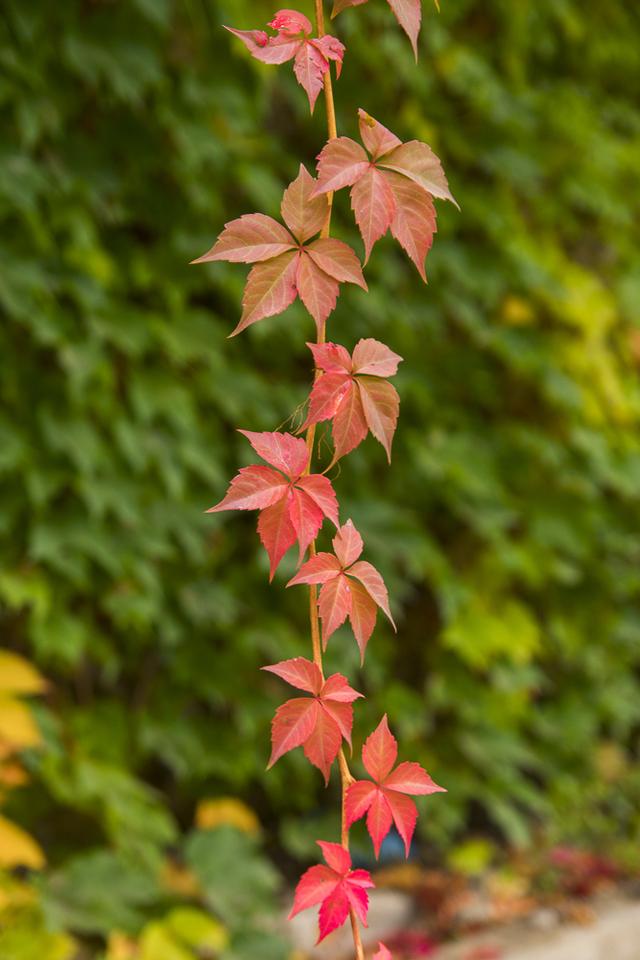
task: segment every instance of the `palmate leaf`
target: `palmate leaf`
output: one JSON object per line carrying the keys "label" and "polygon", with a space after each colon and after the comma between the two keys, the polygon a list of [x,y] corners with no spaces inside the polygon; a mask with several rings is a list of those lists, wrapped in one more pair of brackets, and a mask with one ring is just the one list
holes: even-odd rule
{"label": "palmate leaf", "polygon": [[249,441],[254,449],[271,466],[253,465],[243,468],[231,482],[224,498],[207,512],[211,513],[233,509],[246,510],[259,509],[258,533],[270,559],[270,578],[272,578],[281,560],[290,547],[299,542],[300,562],[306,550],[317,535],[326,516],[337,528],[339,521],[337,500],[330,481],[323,475],[306,474],[309,455],[305,441],[285,433],[240,431]]}
{"label": "palmate leaf", "polygon": [[360,262],[352,249],[345,243],[333,238],[320,238],[307,243],[324,225],[329,209],[327,196],[314,194],[315,182],[304,166],[300,165],[298,176],[285,190],[281,205],[281,215],[289,229],[270,217],[260,214],[245,215],[228,223],[212,248],[192,263],[224,261],[252,263],[242,299],[242,317],[230,336],[236,335],[258,321],[281,313],[299,296],[320,329],[335,307],[341,282],[350,282],[367,290]]}
{"label": "palmate leaf", "polygon": [[319,917],[319,932],[318,943],[345,923],[351,908],[366,928],[369,902],[367,892],[374,884],[367,870],[351,870],[351,858],[349,852],[339,844],[317,841],[322,851],[326,865],[317,865],[310,868],[303,874],[296,888],[293,907],[289,915],[289,920],[305,909],[320,904]]}
{"label": "palmate leaf", "polygon": [[310,396],[308,413],[302,431],[313,423],[331,420],[334,446],[334,462],[358,446],[369,431],[383,446],[390,461],[392,443],[398,421],[400,400],[395,388],[384,379],[395,374],[401,358],[378,340],[368,338],[358,341],[351,358],[345,348],[331,343],[319,345],[308,344],[313,353],[317,368],[322,372],[316,379]]}
{"label": "palmate leaf", "polygon": [[317,168],[318,176],[313,197],[351,186],[351,206],[365,246],[365,264],[376,242],[390,230],[414,263],[422,278],[426,281],[424,262],[437,227],[433,197],[449,200],[455,204],[440,162],[428,145],[417,141],[403,143],[390,131],[360,108],[359,121],[361,138],[369,153],[359,144],[347,137],[340,137],[329,141],[318,156]]}
{"label": "palmate leaf", "polygon": [[334,674],[323,681],[319,668],[311,661],[300,657],[262,668],[280,677],[293,686],[313,695],[309,697],[291,699],[277,709],[272,722],[272,750],[268,766],[272,766],[286,753],[299,746],[303,746],[305,755],[314,766],[318,767],[328,783],[331,766],[337,755],[343,739],[350,745],[353,716],[352,702],[363,695],[351,688],[343,674]]}
{"label": "palmate leaf", "polygon": [[438,792],[446,792],[445,788],[439,787],[418,763],[402,762],[394,769],[397,758],[397,741],[390,731],[385,714],[376,730],[366,739],[362,752],[363,763],[372,780],[357,781],[348,788],[345,801],[345,812],[349,825],[367,814],[367,828],[372,840],[376,857],[378,857],[382,842],[394,823],[402,839],[408,856],[417,818],[417,807],[407,794],[426,795]]}
{"label": "palmate leaf", "polygon": [[312,114],[318,96],[323,86],[324,75],[329,71],[331,61],[336,62],[336,73],[339,78],[345,50],[343,44],[335,37],[328,35],[318,38],[311,38],[312,24],[305,15],[293,10],[280,10],[267,25],[278,34],[274,37],[261,30],[242,31],[229,27],[225,28],[241,40],[255,59],[267,64],[278,65],[293,59],[296,78],[307,94]]}
{"label": "palmate leaf", "polygon": [[318,601],[319,612],[322,624],[322,638],[325,649],[330,636],[349,618],[363,661],[367,643],[374,629],[377,615],[377,607],[381,608],[395,629],[395,624],[390,611],[387,590],[381,575],[370,563],[358,560],[363,548],[362,539],[352,522],[348,520],[337,532],[333,539],[334,554],[323,552],[309,559],[286,586],[301,584],[321,584]]}

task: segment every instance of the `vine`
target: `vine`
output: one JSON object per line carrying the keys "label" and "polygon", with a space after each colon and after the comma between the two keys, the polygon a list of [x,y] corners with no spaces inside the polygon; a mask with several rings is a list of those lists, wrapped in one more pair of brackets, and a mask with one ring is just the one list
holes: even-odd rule
{"label": "vine", "polygon": [[[351,351],[326,339],[326,322],[336,305],[342,282],[368,289],[362,272],[377,241],[390,230],[426,282],[424,263],[436,230],[435,198],[453,200],[440,162],[428,145],[414,139],[405,143],[362,109],[358,116],[361,143],[338,135],[330,63],[339,78],[346,47],[326,31],[322,0],[314,0],[316,28],[304,14],[288,8],[277,12],[268,26],[272,31],[228,29],[262,62],[278,65],[293,60],[294,72],[313,109],[323,90],[329,136],[318,157],[315,179],[301,163],[298,176],[285,190],[280,208],[283,224],[259,212],[228,222],[212,248],[194,263],[225,260],[252,264],[242,301],[243,313],[231,336],[283,310],[299,297],[316,323],[316,341],[309,345],[316,367],[302,434],[241,431],[265,463],[241,468],[221,502],[208,512],[232,509],[259,510],[258,533],[269,557],[271,580],[286,552],[298,543],[298,570],[286,586],[308,585],[312,659],[298,657],[263,668],[309,696],[290,698],[275,711],[269,767],[298,746],[327,782],[336,760],[341,780],[341,842],[318,841],[325,863],[309,867],[298,883],[290,916],[319,904],[319,941],[350,919],[356,959],[365,960],[360,925],[366,925],[372,879],[367,870],[352,869],[348,834],[352,823],[365,816],[377,859],[386,833],[395,825],[408,855],[418,813],[411,796],[443,791],[417,762],[396,763],[398,748],[385,716],[363,744],[362,763],[370,779],[357,780],[350,771],[343,744],[351,745],[354,702],[362,696],[338,673],[325,678],[322,655],[332,634],[348,619],[363,660],[380,608],[395,628],[384,580],[369,562],[360,558],[365,546],[351,519],[341,525],[338,500],[327,472],[371,433],[383,446],[389,460],[401,402],[390,380],[403,359],[375,338],[361,339]],[[334,191],[347,187],[365,250],[364,264],[346,243],[330,235]],[[387,0],[416,53],[421,16],[421,0]],[[330,421],[334,454],[324,471],[312,473],[317,423]],[[317,551],[316,539],[326,518],[334,525],[333,552]],[[335,0],[333,16],[368,0]],[[390,952],[380,943],[375,960],[389,960]]]}

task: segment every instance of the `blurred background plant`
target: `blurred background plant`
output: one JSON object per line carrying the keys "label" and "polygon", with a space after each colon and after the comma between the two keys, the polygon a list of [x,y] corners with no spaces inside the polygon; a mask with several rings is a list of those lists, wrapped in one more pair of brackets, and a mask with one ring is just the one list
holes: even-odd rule
{"label": "blurred background plant", "polygon": [[[252,61],[219,27],[261,28],[276,8],[263,0],[5,0],[0,17],[1,406],[0,703],[0,954],[4,960],[248,958],[287,956],[272,922],[281,872],[310,855],[320,778],[295,754],[265,776],[269,721],[278,695],[258,666],[306,651],[304,612],[297,597],[269,588],[252,518],[204,517],[246,453],[233,428],[276,429],[307,394],[311,321],[298,306],[229,342],[225,338],[236,322],[243,272],[225,265],[191,270],[187,262],[209,247],[224,221],[254,209],[272,214],[301,160],[311,167],[325,136],[321,108],[313,118],[293,76]],[[391,471],[381,470],[382,449],[365,443],[339,477],[341,496],[389,585],[400,628],[397,638],[380,624],[361,679],[353,644],[336,642],[328,666],[347,670],[371,700],[361,708],[361,731],[373,726],[388,708],[407,751],[449,789],[446,801],[429,807],[417,852],[433,861],[483,856],[468,839],[523,849],[534,842],[574,843],[632,860],[640,837],[640,498],[639,393],[640,7],[617,0],[446,0],[439,16],[426,5],[419,67],[384,3],[371,3],[334,21],[348,48],[339,99],[339,130],[352,136],[359,105],[402,136],[425,139],[441,156],[463,213],[442,207],[427,289],[391,242],[379,244],[367,272],[370,289],[363,314],[357,291],[346,291],[333,322],[347,345],[366,335],[380,337],[406,358],[397,381],[404,402]],[[341,236],[360,249],[343,196],[335,218]]]}

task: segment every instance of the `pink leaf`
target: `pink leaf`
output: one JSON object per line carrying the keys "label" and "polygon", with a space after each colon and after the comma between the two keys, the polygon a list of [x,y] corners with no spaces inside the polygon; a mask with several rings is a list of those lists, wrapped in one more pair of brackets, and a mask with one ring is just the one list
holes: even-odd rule
{"label": "pink leaf", "polygon": [[264,31],[258,30],[243,31],[228,27],[224,28],[242,41],[254,58],[271,65],[279,65],[293,58],[300,44],[299,40],[292,41],[281,38],[271,38]]}
{"label": "pink leaf", "polygon": [[351,191],[351,204],[357,224],[365,246],[365,265],[368,260],[375,242],[384,236],[394,217],[396,205],[394,195],[384,175],[375,166],[371,166],[356,182]]}
{"label": "pink leaf", "polygon": [[315,181],[301,163],[298,176],[287,188],[284,193],[281,206],[281,213],[284,221],[299,242],[303,243],[321,230],[328,213],[328,205],[326,197],[322,196],[311,200],[311,194],[315,186]]}
{"label": "pink leaf", "polygon": [[366,377],[358,377],[357,381],[360,392],[363,410],[369,430],[385,449],[389,462],[391,459],[391,448],[399,414],[399,397],[393,385],[383,380]]}
{"label": "pink leaf", "polygon": [[348,520],[338,531],[334,537],[332,543],[336,556],[343,568],[348,567],[358,559],[362,552],[363,548],[363,542],[361,537],[351,520]]}
{"label": "pink leaf", "polygon": [[342,369],[341,372],[326,373],[316,379],[310,397],[308,414],[302,429],[306,429],[311,424],[320,422],[334,417],[345,391],[348,387],[350,378]]}
{"label": "pink leaf", "polygon": [[338,576],[341,571],[340,564],[336,557],[329,553],[321,552],[306,561],[295,575],[288,583],[287,586],[302,584],[323,584],[332,579]]}
{"label": "pink leaf", "polygon": [[367,155],[361,146],[350,138],[344,137],[339,137],[329,141],[318,156],[318,183],[315,189],[315,194],[330,192],[353,184],[366,173],[370,165]]}
{"label": "pink leaf", "polygon": [[348,569],[349,576],[355,577],[361,582],[375,602],[383,611],[390,621],[395,630],[396,628],[390,611],[387,590],[383,580],[379,573],[371,564],[366,561],[358,561]]}
{"label": "pink leaf", "polygon": [[287,433],[275,432],[257,432],[242,430],[238,431],[248,439],[256,453],[270,464],[283,472],[291,479],[297,479],[307,466],[308,460],[308,450],[304,440]]}
{"label": "pink leaf", "polygon": [[432,197],[427,191],[402,175],[388,170],[386,177],[393,191],[396,202],[396,211],[391,226],[392,234],[414,263],[422,278],[426,282],[424,262],[427,254],[432,245],[434,235],[436,231],[436,213]]}
{"label": "pink leaf", "polygon": [[[364,870],[354,870],[344,881],[345,889],[351,905],[359,919],[366,928],[367,924],[367,916],[369,904],[369,899],[365,888],[373,886],[373,882],[370,879],[368,872]],[[366,876],[367,882],[364,881]]]}
{"label": "pink leaf", "polygon": [[301,878],[296,888],[293,907],[288,917],[291,919],[300,912],[320,903],[334,891],[339,880],[335,871],[324,865],[316,865],[308,869]]}
{"label": "pink leaf", "polygon": [[383,791],[378,788],[375,791],[367,815],[367,828],[373,843],[376,858],[378,858],[382,842],[390,830],[392,823],[392,811]]}
{"label": "pink leaf", "polygon": [[389,730],[386,713],[377,728],[369,735],[362,749],[362,757],[365,768],[371,777],[379,783],[385,779],[395,764],[397,757],[397,741]]}
{"label": "pink leaf", "polygon": [[403,359],[384,344],[372,338],[366,338],[359,341],[356,345],[353,352],[353,373],[385,377],[395,376],[399,364]]}
{"label": "pink leaf", "polygon": [[272,722],[272,751],[268,766],[268,770],[287,752],[305,743],[312,734],[321,710],[320,705],[315,698],[296,698],[288,701],[277,709]]}
{"label": "pink leaf", "polygon": [[[214,246],[202,256],[192,261],[194,264],[206,262],[222,261],[252,263],[271,259],[293,248],[295,244],[292,237],[284,227],[272,218],[258,213],[243,216],[226,224]],[[312,183],[316,182],[309,177]]]}
{"label": "pink leaf", "polygon": [[291,9],[282,9],[275,14],[273,19],[267,25],[285,35],[295,36],[302,34],[309,36],[312,30],[312,25],[309,19],[303,14],[298,11]]}
{"label": "pink leaf", "polygon": [[336,62],[336,77],[340,77],[345,50],[344,45],[336,38],[326,33],[323,37],[312,39],[311,43],[319,49],[325,58]]}
{"label": "pink leaf", "polygon": [[324,517],[323,513],[314,500],[305,491],[294,488],[290,492],[289,505],[289,514],[299,545],[299,561],[301,562],[307,549],[316,537],[322,525]]}
{"label": "pink leaf", "polygon": [[[304,753],[308,760],[322,772],[326,785],[329,779],[331,766],[339,751],[342,740],[342,733],[334,718],[324,708],[321,702],[315,718],[315,723],[313,729],[305,740],[304,745]],[[349,706],[345,705],[348,710],[353,710]]]}
{"label": "pink leaf", "polygon": [[307,246],[306,251],[320,269],[339,282],[348,282],[356,284],[364,290],[368,289],[363,276],[360,262],[354,251],[344,242],[331,238],[320,238]]}
{"label": "pink leaf", "polygon": [[266,262],[256,264],[249,273],[242,300],[243,310],[241,320],[232,332],[231,337],[236,335],[257,321],[283,312],[295,299],[297,291],[296,284],[297,265],[300,254],[296,251],[291,251],[282,254]]}
{"label": "pink leaf", "polygon": [[329,67],[328,62],[321,51],[311,42],[305,41],[301,45],[296,55],[294,63],[294,72],[299,83],[307,94],[312,114],[318,96],[323,86],[323,78]]}
{"label": "pink leaf", "polygon": [[382,942],[378,942],[378,951],[374,955],[373,960],[393,960],[392,955],[386,946]]}
{"label": "pink leaf", "polygon": [[342,345],[331,343],[318,344],[308,343],[307,344],[313,354],[316,367],[327,372],[350,372],[352,365],[351,358],[347,350]]}
{"label": "pink leaf", "polygon": [[339,283],[319,268],[305,250],[300,255],[297,269],[296,282],[298,292],[303,303],[315,321],[318,328],[328,317],[334,309],[336,304],[339,290]]}
{"label": "pink leaf", "polygon": [[209,513],[218,512],[223,510],[238,509],[248,510],[268,507],[282,499],[285,495],[288,485],[283,475],[268,467],[261,465],[252,465],[241,469],[232,481],[225,496],[221,502],[208,510]]}
{"label": "pink leaf", "polygon": [[350,703],[328,700],[323,700],[322,707],[334,721],[342,736],[351,748],[351,735],[353,720],[353,709]]}
{"label": "pink leaf", "polygon": [[359,698],[363,697],[363,695],[351,688],[346,678],[342,675],[337,673],[332,675],[327,679],[322,687],[320,695],[323,701],[331,701],[339,703],[350,703]]}
{"label": "pink leaf", "polygon": [[263,667],[261,669],[276,675],[294,687],[317,695],[323,686],[322,675],[317,665],[304,657],[298,657]]}
{"label": "pink leaf", "polygon": [[335,451],[334,461],[347,454],[357,447],[367,435],[368,429],[361,398],[360,391],[355,383],[351,382],[341,401],[333,420],[332,433]]}
{"label": "pink leaf", "polygon": [[378,788],[375,784],[367,780],[355,782],[348,787],[345,799],[345,812],[348,826],[350,826],[359,819],[366,814],[370,807]]}
{"label": "pink leaf", "polygon": [[417,820],[418,812],[415,803],[408,797],[390,790],[384,789],[379,792],[384,795],[387,802],[397,830],[404,842],[406,856],[408,857],[412,838]]}
{"label": "pink leaf", "polygon": [[361,5],[369,1],[367,0],[334,0],[334,4],[331,16],[332,19],[345,9]]}
{"label": "pink leaf", "polygon": [[261,511],[258,520],[258,533],[261,541],[266,550],[270,560],[270,579],[272,579],[282,558],[287,551],[296,541],[296,533],[289,516],[289,510],[288,497],[285,498]]}
{"label": "pink leaf", "polygon": [[447,792],[445,789],[436,784],[424,769],[417,762],[401,762],[396,769],[385,778],[385,788],[413,795],[428,795],[439,792]]}
{"label": "pink leaf", "polygon": [[398,22],[409,38],[410,39],[416,60],[418,56],[417,42],[421,23],[421,0],[388,0],[389,4],[395,15]]}
{"label": "pink leaf", "polygon": [[332,634],[344,623],[351,608],[351,596],[347,579],[342,573],[325,583],[320,590],[319,601],[319,610],[322,623],[322,639],[325,647]]}
{"label": "pink leaf", "polygon": [[362,141],[374,160],[387,153],[396,147],[401,145],[401,140],[384,126],[360,108],[358,112],[360,133]]}
{"label": "pink leaf", "polygon": [[299,488],[304,490],[317,504],[320,508],[325,516],[333,522],[336,527],[339,525],[338,504],[336,496],[331,483],[327,477],[316,474],[312,474],[306,476],[300,477],[296,484]]}
{"label": "pink leaf", "polygon": [[361,663],[363,662],[367,644],[374,630],[377,614],[377,606],[363,585],[354,580],[350,580],[349,585],[351,596],[351,608],[349,617],[353,632],[361,654]]}
{"label": "pink leaf", "polygon": [[438,158],[428,145],[416,140],[412,140],[398,147],[379,160],[380,166],[390,169],[406,176],[434,196],[443,199],[447,199],[458,206],[449,189],[447,179]]}

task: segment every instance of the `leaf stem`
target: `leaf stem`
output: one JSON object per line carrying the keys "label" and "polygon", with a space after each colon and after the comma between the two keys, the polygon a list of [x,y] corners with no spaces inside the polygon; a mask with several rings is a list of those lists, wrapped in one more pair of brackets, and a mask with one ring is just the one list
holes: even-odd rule
{"label": "leaf stem", "polygon": [[[319,616],[318,611],[318,587],[311,584],[309,598],[310,627],[314,661],[324,676]],[[338,756],[341,781],[341,844],[348,852],[349,848],[349,829],[346,816],[346,793],[349,785],[355,781],[349,769],[343,747]],[[328,135],[330,140],[337,138],[337,127],[331,74],[329,69],[324,75],[324,96],[326,108]],[[349,913],[354,943],[356,960],[365,960],[359,924],[354,910],[351,907]],[[323,0],[314,0],[317,36],[321,38],[325,33]],[[312,423],[307,430],[306,439],[308,454],[307,473],[311,470],[315,441],[316,425]],[[324,239],[330,235],[333,200],[333,193],[329,193],[327,215],[320,234]],[[326,342],[326,325],[323,321],[318,327],[317,344]],[[316,544],[314,540],[309,549],[310,557],[316,554]],[[320,375],[320,370],[316,367],[314,380]]]}

